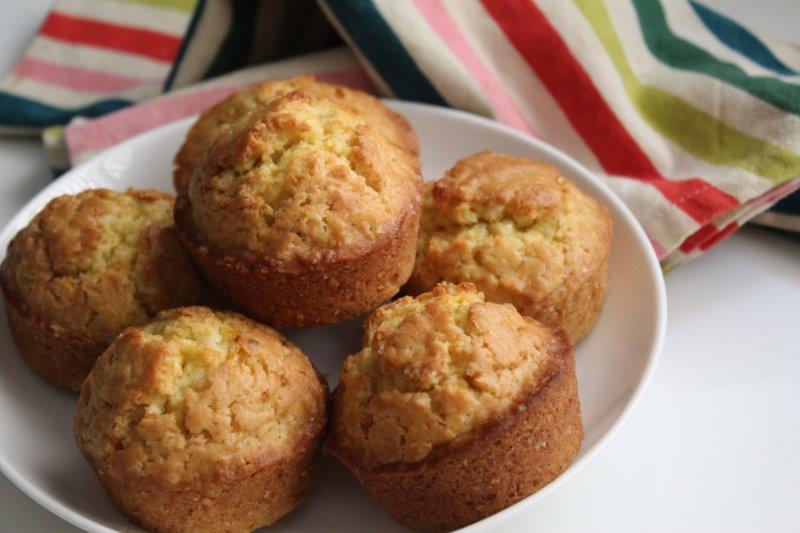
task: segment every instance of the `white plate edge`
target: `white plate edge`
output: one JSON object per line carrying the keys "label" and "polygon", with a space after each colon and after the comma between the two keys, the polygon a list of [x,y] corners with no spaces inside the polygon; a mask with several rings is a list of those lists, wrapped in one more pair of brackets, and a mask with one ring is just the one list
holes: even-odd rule
{"label": "white plate edge", "polygon": [[[659,262],[644,230],[632,213],[610,187],[580,163],[562,151],[536,138],[524,134],[493,120],[464,111],[427,104],[387,99],[382,99],[387,105],[402,114],[404,108],[417,108],[453,116],[499,131],[535,145],[554,159],[573,167],[603,191],[605,196],[631,225],[637,238],[647,251],[646,255],[650,273],[656,288],[656,331],[650,347],[648,362],[630,399],[616,420],[601,439],[585,452],[585,456],[574,462],[554,480],[537,492],[501,511],[459,530],[472,533],[496,526],[537,502],[565,484],[581,469],[600,454],[618,433],[639,402],[651,379],[661,355],[665,336],[667,315],[666,289]],[[14,485],[44,508],[70,523],[86,531],[108,533],[115,531],[79,514],[32,485],[0,453],[0,470]],[[6,240],[6,234],[12,232],[28,207],[65,179],[74,174],[85,172],[104,159],[113,157],[114,153],[123,151],[143,137],[162,129],[177,128],[182,124],[196,120],[196,115],[165,124],[142,132],[95,155],[92,159],[73,168],[42,189],[22,206],[0,230],[0,241]],[[5,250],[1,250],[0,261],[5,257]]]}

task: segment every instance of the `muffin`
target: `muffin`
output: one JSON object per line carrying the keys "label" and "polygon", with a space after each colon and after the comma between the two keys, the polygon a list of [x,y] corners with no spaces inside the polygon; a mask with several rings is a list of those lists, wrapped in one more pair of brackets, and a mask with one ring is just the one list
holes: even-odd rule
{"label": "muffin", "polygon": [[176,204],[176,228],[187,249],[192,253],[210,285],[226,299],[253,318],[276,327],[334,323],[370,310],[397,292],[410,275],[415,251],[421,201],[421,179],[417,158],[392,143],[357,116],[342,110],[328,99],[298,89],[244,116],[216,141],[192,179],[188,194],[180,194]]}
{"label": "muffin", "polygon": [[302,89],[310,94],[327,97],[344,109],[360,116],[393,143],[406,149],[414,154],[418,154],[419,148],[416,136],[405,118],[391,110],[374,97],[363,92],[345,87],[316,81],[312,75],[287,79],[264,81],[232,95],[203,112],[187,134],[184,142],[174,158],[175,165],[173,179],[176,190],[180,192],[187,190],[193,172],[218,136],[229,129],[236,120],[250,111],[294,90]]}
{"label": "muffin", "polygon": [[66,195],[53,199],[10,243],[0,271],[0,280],[12,335],[17,348],[33,369],[59,384],[77,390],[100,354],[125,327],[146,322],[163,309],[197,302],[203,297],[204,284],[190,257],[183,249],[175,233],[173,223],[174,196],[151,190],[116,192],[104,189],[92,189],[73,195]]}
{"label": "muffin", "polygon": [[280,334],[243,316],[199,307],[166,310],[145,326],[127,328],[105,351],[82,386],[74,432],[80,450],[117,506],[133,521],[154,532],[249,531],[276,521],[294,508],[308,492],[326,419],[327,385],[306,356]]}
{"label": "muffin", "polygon": [[490,301],[514,304],[521,313],[563,328],[572,342],[576,343],[591,330],[601,310],[606,290],[608,256],[612,234],[612,223],[606,207],[580,190],[553,167],[534,161],[485,151],[458,161],[439,181],[428,186],[425,193],[415,266],[408,288],[413,294],[428,290],[441,281],[474,283]]}
{"label": "muffin", "polygon": [[442,284],[417,298],[405,297],[378,309],[365,324],[364,349],[346,359],[334,398],[328,448],[366,487],[373,498],[400,524],[419,529],[453,529],[478,521],[532,494],[562,473],[577,455],[583,436],[573,354],[570,343],[562,331],[519,314],[512,305],[491,303],[470,284]]}

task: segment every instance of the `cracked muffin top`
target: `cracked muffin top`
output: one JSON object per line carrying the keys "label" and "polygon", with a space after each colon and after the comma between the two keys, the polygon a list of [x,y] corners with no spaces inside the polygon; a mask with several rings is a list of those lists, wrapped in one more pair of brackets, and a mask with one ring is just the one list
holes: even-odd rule
{"label": "cracked muffin top", "polygon": [[367,469],[394,463],[411,463],[423,460],[439,446],[466,440],[488,422],[502,416],[529,394],[537,392],[557,370],[560,352],[570,348],[565,336],[530,318],[521,316],[512,305],[490,303],[470,284],[442,284],[416,298],[405,297],[378,309],[365,324],[363,349],[345,360],[336,394],[337,417],[334,422],[337,448],[345,450]]}
{"label": "cracked muffin top", "polygon": [[320,432],[325,423],[326,386],[308,358],[296,347],[273,329],[234,313],[216,311],[203,307],[190,307],[163,311],[148,325],[126,329],[100,357],[83,386],[78,408],[75,433],[83,452],[94,465],[119,478],[151,478],[170,486],[202,480],[219,482],[256,473],[265,466],[288,457]]}
{"label": "cracked muffin top", "polygon": [[524,310],[532,303],[556,302],[593,275],[606,258],[611,241],[611,220],[604,206],[580,190],[554,167],[531,160],[485,151],[461,160],[438,181],[429,185],[425,192],[420,227],[417,256],[411,283],[420,290],[426,290],[443,280],[454,282],[473,282],[492,301],[509,302]]}
{"label": "cracked muffin top", "polygon": [[189,193],[194,230],[200,243],[217,252],[256,262],[289,263],[296,261],[327,261],[359,255],[393,236],[406,216],[419,208],[421,180],[417,157],[388,141],[359,117],[341,109],[328,99],[299,90],[277,99],[243,117],[216,141],[191,182]]}
{"label": "cracked muffin top", "polygon": [[6,294],[21,311],[53,327],[100,342],[110,342],[124,327],[145,322],[163,309],[197,302],[203,295],[204,285],[191,259],[181,246],[172,225],[174,196],[153,190],[132,190],[117,192],[105,189],[90,189],[75,195],[66,195],[53,199],[10,243],[2,268],[2,285]]}
{"label": "cracked muffin top", "polygon": [[350,89],[346,87],[316,81],[312,75],[287,79],[266,81],[235,93],[203,112],[189,131],[183,144],[175,157],[175,167],[174,178],[176,190],[182,191],[187,189],[192,175],[200,160],[209,149],[218,136],[228,130],[237,119],[248,112],[294,90],[301,89],[311,94],[329,98],[342,108],[361,117],[389,140],[416,155],[419,151],[416,136],[405,118],[391,110],[374,97],[361,91]]}

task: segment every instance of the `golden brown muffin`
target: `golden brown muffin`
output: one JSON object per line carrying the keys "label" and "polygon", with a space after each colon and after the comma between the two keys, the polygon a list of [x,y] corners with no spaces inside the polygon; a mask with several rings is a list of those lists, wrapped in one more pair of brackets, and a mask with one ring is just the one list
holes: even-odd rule
{"label": "golden brown muffin", "polygon": [[241,91],[235,93],[203,112],[187,134],[184,142],[174,158],[175,167],[173,177],[175,189],[179,192],[186,191],[193,172],[218,136],[228,130],[235,121],[257,107],[262,106],[275,98],[301,88],[310,94],[327,97],[344,109],[361,117],[389,140],[417,155],[419,148],[416,136],[405,118],[391,110],[374,97],[364,92],[337,85],[315,81],[313,76],[299,77],[261,82]]}
{"label": "golden brown muffin", "polygon": [[212,287],[252,317],[277,327],[330,323],[344,320],[372,309],[396,293],[411,273],[419,219],[421,179],[416,158],[388,141],[354,114],[343,111],[329,100],[296,90],[245,116],[217,140],[192,180],[188,195],[181,194],[176,205],[176,227],[183,242],[196,259]]}
{"label": "golden brown muffin", "polygon": [[82,387],[75,424],[75,435],[79,448],[118,507],[133,521],[155,532],[248,531],[273,523],[293,509],[308,492],[325,424],[327,385],[306,356],[279,333],[237,314],[220,312],[200,306],[163,311],[148,325],[126,329],[101,356]]}
{"label": "golden brown muffin", "polygon": [[416,293],[428,290],[441,280],[474,283],[490,301],[514,304],[520,312],[564,329],[573,344],[589,333],[601,310],[606,288],[608,255],[612,236],[612,223],[605,206],[585,194],[553,167],[534,161],[485,151],[461,160],[438,181],[428,186],[425,193],[415,267],[409,283],[410,292]]}
{"label": "golden brown muffin", "polygon": [[566,469],[580,449],[583,434],[572,347],[562,331],[519,314],[512,305],[488,303],[472,284],[451,285],[445,282],[417,298],[405,297],[378,309],[366,322],[363,350],[346,358],[334,399],[328,449],[350,469],[388,514],[405,526],[423,529],[453,529],[480,520],[532,494]]}
{"label": "golden brown muffin", "polygon": [[12,335],[19,351],[34,369],[59,384],[77,390],[100,354],[125,327],[145,322],[166,308],[195,303],[203,297],[204,284],[190,257],[182,248],[172,225],[174,196],[152,190],[119,192],[103,189],[91,189],[75,195],[66,195],[54,199],[11,241],[0,274],[0,279]]}

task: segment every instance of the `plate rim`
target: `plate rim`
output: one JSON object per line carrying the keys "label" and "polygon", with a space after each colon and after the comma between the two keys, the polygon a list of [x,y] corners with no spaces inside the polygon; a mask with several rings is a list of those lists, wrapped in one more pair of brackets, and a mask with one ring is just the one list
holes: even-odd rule
{"label": "plate rim", "polygon": [[[630,210],[605,182],[568,154],[538,138],[532,137],[491,119],[465,111],[428,104],[390,99],[382,99],[389,107],[402,114],[404,109],[449,116],[508,135],[534,146],[554,160],[574,169],[603,192],[604,201],[612,203],[617,212],[629,223],[637,240],[645,250],[646,263],[652,279],[655,299],[655,331],[650,343],[647,363],[626,404],[614,422],[597,442],[555,479],[537,492],[492,515],[458,530],[471,533],[487,530],[497,526],[535,504],[568,482],[589,463],[597,457],[618,434],[640,401],[653,376],[662,352],[666,332],[667,314],[667,303],[664,277],[657,257],[643,228]],[[194,121],[198,115],[192,115],[139,133],[96,154],[90,159],[74,167],[43,188],[21,206],[0,230],[0,241],[17,226],[25,211],[62,182],[95,166],[138,143],[141,139]],[[75,526],[87,531],[110,533],[114,530],[76,511],[47,493],[20,473],[0,449],[0,471],[12,484],[46,510]]]}

